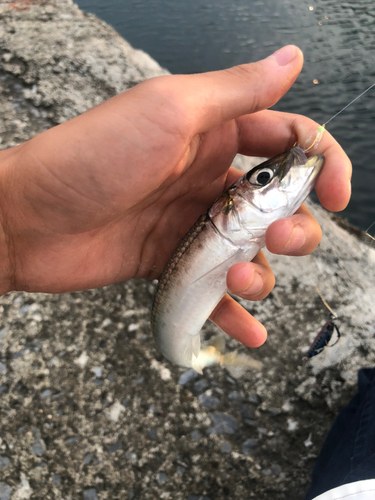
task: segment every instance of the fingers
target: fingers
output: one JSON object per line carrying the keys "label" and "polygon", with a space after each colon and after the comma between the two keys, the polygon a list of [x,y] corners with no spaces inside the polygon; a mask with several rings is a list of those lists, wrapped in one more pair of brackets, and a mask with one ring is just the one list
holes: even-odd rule
{"label": "fingers", "polygon": [[211,315],[210,318],[216,325],[229,335],[243,344],[249,347],[258,347],[266,341],[267,335],[266,330],[262,324],[248,313],[244,308],[228,295],[225,295]]}
{"label": "fingers", "polygon": [[[318,127],[317,123],[305,117],[297,115],[266,110],[250,115],[241,117],[237,121],[239,133],[239,152],[246,155],[271,157],[290,148],[296,142],[302,146],[309,137],[313,137]],[[351,192],[350,183],[352,172],[351,162],[341,147],[329,133],[325,131],[317,148],[312,154],[321,153],[325,155],[325,165],[317,181],[315,189],[320,201],[325,208],[331,211],[342,211],[349,202]]]}
{"label": "fingers", "polygon": [[351,187],[352,165],[345,153],[328,132],[325,132],[318,152],[322,149],[326,159],[325,165],[314,187],[320,202],[326,209],[334,212],[344,210],[350,200],[351,192]]}
{"label": "fingers", "polygon": [[231,119],[241,116],[248,113],[252,113],[272,106],[288,91],[302,69],[303,61],[302,53],[296,46],[288,46],[281,49],[274,54],[263,60],[255,63],[246,64],[228,69],[223,71],[196,75],[196,84],[201,88],[207,89],[207,93],[200,92],[197,103],[201,111],[198,121],[200,128],[197,132],[202,132]]}
{"label": "fingers", "polygon": [[[225,295],[213,312],[210,317],[213,322],[229,335],[240,342],[249,347],[258,347],[266,341],[267,335],[266,330],[262,324],[248,313],[244,308],[228,295]],[[252,262],[238,263],[231,267],[227,276],[227,283],[229,291],[248,300],[260,300],[270,293],[274,286],[275,280],[271,269],[263,253],[259,252]]]}
{"label": "fingers", "polygon": [[[315,249],[321,238],[321,229],[317,222],[307,208],[303,205],[294,216],[273,223],[266,232],[266,241],[268,249],[274,253],[292,255],[307,255]],[[247,300],[262,300],[271,292],[275,284],[275,279],[271,269],[263,253],[259,252],[252,262],[238,263],[231,267],[227,275],[227,285],[230,292]],[[210,319],[229,335],[250,347],[256,347],[263,344],[266,339],[266,329],[233,299],[227,294],[211,315]]]}
{"label": "fingers", "polygon": [[[296,46],[290,45],[281,49],[262,61],[241,65],[225,70],[193,75],[175,76],[169,80],[168,96],[173,94],[172,82],[179,91],[179,99],[183,101],[185,109],[189,111],[194,133],[206,132],[214,127],[239,116],[272,106],[288,91],[302,69],[303,61],[302,52]],[[164,81],[160,80],[162,86]]]}
{"label": "fingers", "polygon": [[270,225],[266,233],[266,245],[269,251],[276,254],[292,255],[297,256],[307,255],[313,252],[318,245],[322,236],[322,232],[320,227],[316,220],[303,204],[298,211],[293,216],[279,220]]}
{"label": "fingers", "polygon": [[244,262],[233,265],[229,270],[227,276],[227,285],[230,292],[247,300],[255,301],[264,299],[272,290],[275,284],[275,279],[272,271],[263,253],[264,252],[259,252],[252,262]]}

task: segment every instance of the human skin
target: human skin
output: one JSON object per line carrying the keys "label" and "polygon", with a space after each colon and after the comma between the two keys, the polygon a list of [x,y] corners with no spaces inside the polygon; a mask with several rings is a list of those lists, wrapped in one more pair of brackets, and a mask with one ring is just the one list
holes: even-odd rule
{"label": "human skin", "polygon": [[[319,125],[305,117],[267,110],[285,94],[301,71],[303,60],[301,50],[288,45],[265,60],[220,71],[195,75],[164,76],[148,80],[92,109],[78,117],[43,133],[17,147],[0,152],[0,203],[1,227],[0,250],[0,294],[15,290],[56,293],[94,288],[133,278],[158,278],[177,244],[201,214],[207,210],[216,198],[243,174],[230,166],[235,154],[270,157],[288,149],[297,141],[302,145]],[[332,211],[341,211],[349,202],[351,169],[350,161],[336,141],[326,131],[316,152],[325,154],[326,162],[316,186],[316,191],[323,206]],[[305,256],[314,250],[322,237],[319,225],[304,206],[295,215],[272,224],[266,234],[267,248],[274,253]],[[273,289],[274,277],[263,254],[259,253],[252,263],[241,263],[232,267],[227,275],[228,290],[248,300],[261,300]],[[261,345],[266,337],[266,329],[227,294],[212,314],[211,319],[227,333],[250,347]]]}

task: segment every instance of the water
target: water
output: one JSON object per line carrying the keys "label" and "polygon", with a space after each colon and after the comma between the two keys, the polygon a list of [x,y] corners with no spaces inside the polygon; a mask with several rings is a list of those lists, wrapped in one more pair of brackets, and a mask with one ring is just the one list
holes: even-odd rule
{"label": "water", "polygon": [[[173,73],[192,73],[225,68],[233,65],[257,60],[268,55],[281,46],[292,43],[297,45],[303,50],[305,57],[304,69],[291,90],[274,108],[278,110],[304,114],[322,124],[375,81],[375,3],[371,0],[317,0],[313,1],[266,0],[151,0],[76,0],[81,8],[95,14],[110,24],[135,47],[143,49]],[[328,129],[340,143],[352,161],[354,167],[352,200],[343,214],[351,223],[365,229],[375,220],[375,152],[373,147],[375,126],[375,89],[372,90],[329,124]]]}

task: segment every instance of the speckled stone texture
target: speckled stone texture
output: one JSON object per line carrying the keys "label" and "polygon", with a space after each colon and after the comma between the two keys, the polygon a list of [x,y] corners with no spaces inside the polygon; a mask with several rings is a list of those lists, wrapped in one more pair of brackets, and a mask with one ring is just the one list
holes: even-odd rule
{"label": "speckled stone texture", "polygon": [[[311,257],[295,258],[269,256],[278,281],[274,292],[263,302],[245,305],[268,327],[269,339],[263,347],[250,353],[264,364],[261,371],[224,370],[219,367],[205,369],[203,376],[171,366],[156,350],[150,331],[149,318],[155,283],[136,281],[85,292],[57,295],[10,293],[0,299],[0,499],[145,500],[301,499],[307,488],[314,460],[335,415],[355,391],[356,373],[360,367],[375,365],[374,332],[375,251],[365,244],[363,235],[348,230],[316,206],[309,205],[324,229],[322,245]],[[68,0],[0,2],[0,137],[2,149],[13,146],[54,125],[70,118],[149,77],[166,73],[147,54],[135,50],[106,24],[80,10]],[[316,285],[340,318],[341,342],[309,361],[304,360],[309,345],[328,315],[316,291]],[[226,339],[226,349],[250,352],[233,340]],[[220,335],[214,326],[207,324],[204,339]],[[245,168],[249,161],[237,159]]]}

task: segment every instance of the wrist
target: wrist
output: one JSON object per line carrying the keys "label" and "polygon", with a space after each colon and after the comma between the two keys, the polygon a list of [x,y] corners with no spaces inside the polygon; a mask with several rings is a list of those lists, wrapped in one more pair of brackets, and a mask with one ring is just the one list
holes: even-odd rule
{"label": "wrist", "polygon": [[12,249],[12,238],[11,229],[8,224],[9,204],[9,200],[13,193],[7,186],[7,179],[12,169],[12,166],[18,153],[19,147],[15,147],[4,151],[0,151],[0,296],[8,292],[16,289],[15,282],[15,267]]}

